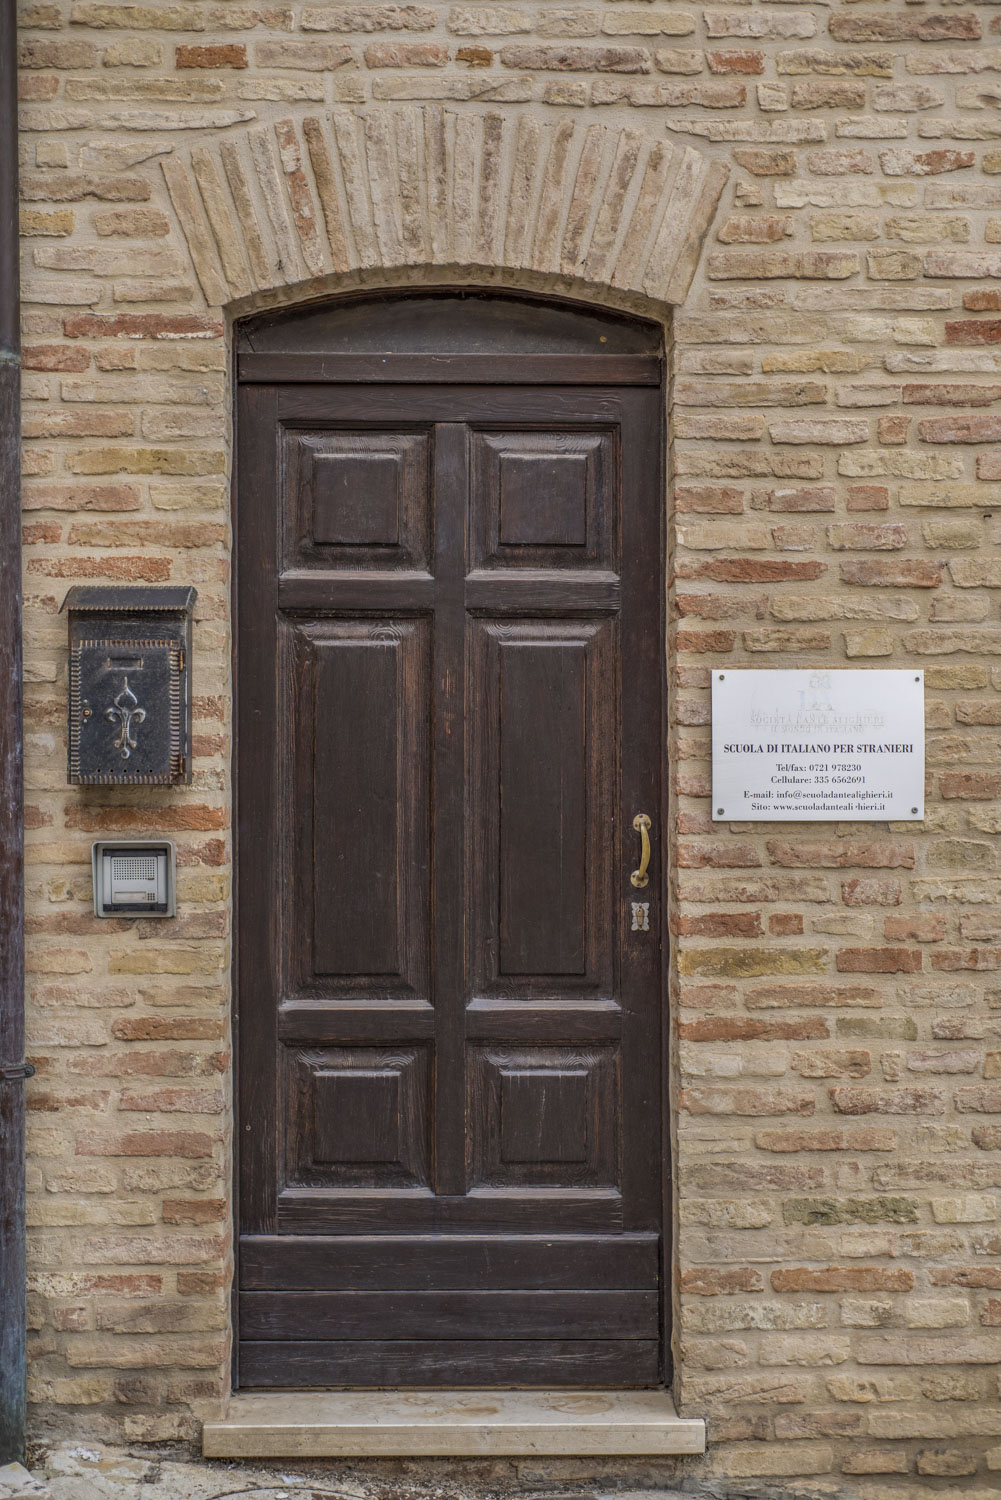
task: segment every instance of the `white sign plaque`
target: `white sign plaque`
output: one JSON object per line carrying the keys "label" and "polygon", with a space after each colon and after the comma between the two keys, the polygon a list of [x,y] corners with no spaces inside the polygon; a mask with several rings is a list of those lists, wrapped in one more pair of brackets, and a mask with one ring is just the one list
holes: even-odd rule
{"label": "white sign plaque", "polygon": [[720,821],[920,820],[924,815],[924,675],[920,670],[723,670],[712,671],[713,820]]}

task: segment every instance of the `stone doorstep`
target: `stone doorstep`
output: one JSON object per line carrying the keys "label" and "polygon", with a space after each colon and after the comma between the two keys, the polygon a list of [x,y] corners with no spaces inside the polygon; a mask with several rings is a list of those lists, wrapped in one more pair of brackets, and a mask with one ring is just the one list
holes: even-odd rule
{"label": "stone doorstep", "polygon": [[226,1418],[204,1423],[202,1439],[204,1457],[237,1458],[633,1456],[692,1454],[705,1452],[705,1423],[700,1419],[680,1419],[668,1391],[387,1391],[239,1393],[232,1397]]}

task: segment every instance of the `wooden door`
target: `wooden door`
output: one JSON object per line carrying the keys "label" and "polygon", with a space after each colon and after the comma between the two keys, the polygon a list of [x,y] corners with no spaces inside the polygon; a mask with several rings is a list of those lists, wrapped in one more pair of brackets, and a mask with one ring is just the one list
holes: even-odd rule
{"label": "wooden door", "polygon": [[[662,734],[661,395],[656,357],[608,352],[408,354],[307,351],[294,347],[241,352],[237,523],[239,1163],[238,1381],[241,1386],[652,1385],[663,1379]],[[632,886],[642,844],[632,820],[642,812],[652,820],[649,884]],[[438,298],[441,342],[457,308]]]}

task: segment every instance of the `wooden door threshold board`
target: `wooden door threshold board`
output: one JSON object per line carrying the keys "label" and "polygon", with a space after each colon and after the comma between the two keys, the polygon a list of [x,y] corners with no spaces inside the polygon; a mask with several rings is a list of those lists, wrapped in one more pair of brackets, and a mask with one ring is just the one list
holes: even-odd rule
{"label": "wooden door threshold board", "polygon": [[248,1458],[620,1456],[693,1454],[705,1451],[705,1423],[699,1419],[680,1419],[666,1390],[606,1391],[462,1390],[448,1391],[409,1390],[239,1393],[232,1396],[226,1417],[203,1425],[203,1452],[206,1457]]}

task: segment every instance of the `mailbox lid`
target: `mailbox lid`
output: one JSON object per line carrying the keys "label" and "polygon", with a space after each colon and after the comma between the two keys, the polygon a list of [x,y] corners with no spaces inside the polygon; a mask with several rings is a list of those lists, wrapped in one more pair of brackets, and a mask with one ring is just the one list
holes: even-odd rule
{"label": "mailbox lid", "polygon": [[136,585],[79,585],[71,588],[66,595],[60,610],[72,613],[128,613],[132,614],[169,613],[191,616],[197,595],[195,587],[176,586],[160,587]]}

